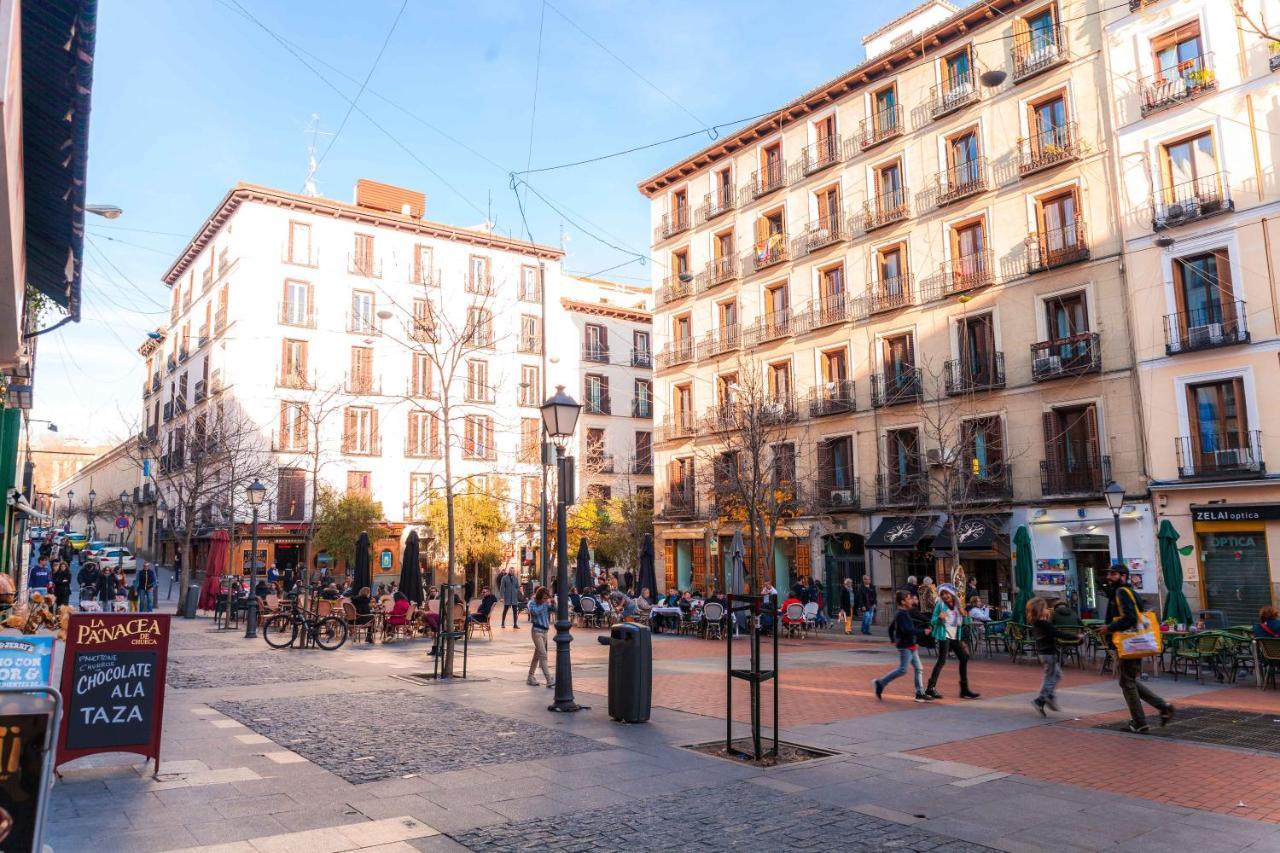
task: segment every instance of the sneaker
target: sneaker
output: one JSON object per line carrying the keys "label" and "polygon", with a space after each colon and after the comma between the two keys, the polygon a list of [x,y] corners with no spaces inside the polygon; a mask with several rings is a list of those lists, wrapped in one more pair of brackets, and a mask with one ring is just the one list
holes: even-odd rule
{"label": "sneaker", "polygon": [[926,690],[924,695],[931,700],[939,700],[945,698],[935,689],[931,687]]}
{"label": "sneaker", "polygon": [[1144,722],[1140,723],[1131,721],[1126,728],[1128,732],[1136,734],[1143,734],[1149,732],[1149,726]]}
{"label": "sneaker", "polygon": [[526,684],[530,686],[539,686],[539,682],[532,676],[528,676],[526,682]]}
{"label": "sneaker", "polygon": [[1160,726],[1163,727],[1167,725],[1173,718],[1175,714],[1175,708],[1171,705],[1167,705],[1165,709],[1160,714]]}
{"label": "sneaker", "polygon": [[914,697],[914,701],[918,703],[922,703],[932,701],[931,697],[926,693],[916,693]]}
{"label": "sneaker", "polygon": [[548,680],[545,686],[549,689],[554,689],[556,683],[552,680]]}
{"label": "sneaker", "polygon": [[883,685],[876,679],[873,683],[874,687],[875,695],[877,699],[882,701]]}
{"label": "sneaker", "polygon": [[981,694],[965,689],[960,692],[960,697],[964,699],[973,700],[979,699]]}
{"label": "sneaker", "polygon": [[1060,708],[1056,700],[1056,696],[1051,696],[1046,699],[1046,703],[1050,709],[1056,712],[1060,712]]}
{"label": "sneaker", "polygon": [[1046,705],[1046,700],[1039,698],[1037,698],[1032,701],[1033,706],[1042,717],[1048,717],[1045,709]]}

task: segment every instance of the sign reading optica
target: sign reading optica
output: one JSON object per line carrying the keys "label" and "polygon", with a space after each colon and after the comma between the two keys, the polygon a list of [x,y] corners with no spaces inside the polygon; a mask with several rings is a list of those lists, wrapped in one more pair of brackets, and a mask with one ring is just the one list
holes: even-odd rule
{"label": "sign reading optica", "polygon": [[1233,505],[1229,504],[1207,506],[1191,507],[1193,522],[1239,522],[1280,520],[1280,504]]}

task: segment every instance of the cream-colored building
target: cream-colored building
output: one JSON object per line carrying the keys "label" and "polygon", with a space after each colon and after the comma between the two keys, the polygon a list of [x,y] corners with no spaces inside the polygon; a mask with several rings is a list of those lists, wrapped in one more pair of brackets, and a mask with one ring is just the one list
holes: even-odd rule
{"label": "cream-colored building", "polygon": [[1148,435],[1146,464],[1157,521],[1168,519],[1180,536],[1179,546],[1195,545],[1182,562],[1190,606],[1224,611],[1231,625],[1255,621],[1259,608],[1280,599],[1280,490],[1265,457],[1280,441],[1280,399],[1273,391],[1278,379],[1280,248],[1280,178],[1276,177],[1280,154],[1280,50],[1261,34],[1280,30],[1280,6],[1263,0],[1146,0],[1107,13],[1105,31],[1107,71],[1112,82],[1116,167],[1135,352],[1142,393],[1142,425]]}
{"label": "cream-colored building", "polygon": [[[758,371],[780,411],[793,421],[784,449],[804,491],[803,510],[783,524],[772,567],[779,588],[810,575],[824,579],[830,607],[840,580],[869,572],[885,597],[911,575],[938,575],[943,508],[931,496],[943,463],[972,473],[966,497],[989,523],[965,544],[963,564],[989,599],[1012,598],[1010,539],[1020,524],[1030,529],[1039,587],[1062,591],[1083,610],[1094,605],[1093,574],[1117,552],[1111,516],[1099,494],[1112,478],[1127,490],[1120,523],[1125,558],[1136,563],[1148,594],[1155,588],[1154,532],[1149,504],[1117,222],[1122,206],[1112,192],[1111,84],[1106,76],[1099,0],[995,1],[961,9],[933,0],[866,37],[867,61],[639,184],[652,203],[653,254],[665,263],[655,279],[656,552],[669,586],[718,586],[734,527],[714,514],[713,470],[705,461],[718,443],[716,421],[743,370]],[[955,447],[947,447],[938,414],[963,422]]]}

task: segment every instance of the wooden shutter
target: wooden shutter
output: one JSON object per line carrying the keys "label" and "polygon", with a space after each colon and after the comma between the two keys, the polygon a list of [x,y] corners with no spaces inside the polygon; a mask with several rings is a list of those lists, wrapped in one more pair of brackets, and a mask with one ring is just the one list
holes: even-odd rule
{"label": "wooden shutter", "polygon": [[344,450],[350,450],[354,445],[354,439],[356,428],[356,415],[353,409],[344,409],[343,446]]}
{"label": "wooden shutter", "polygon": [[1049,410],[1042,414],[1045,455],[1045,462],[1051,478],[1060,474],[1061,470],[1061,459],[1058,429],[1058,418],[1055,411]]}
{"label": "wooden shutter", "polygon": [[289,404],[286,402],[281,402],[280,407],[279,442],[279,446],[282,448],[286,446],[289,424],[288,420]]}
{"label": "wooden shutter", "polygon": [[701,538],[692,541],[692,587],[707,594],[708,590],[707,583],[708,578],[707,569],[707,549],[705,540]]}
{"label": "wooden shutter", "polygon": [[802,577],[808,577],[811,573],[811,553],[810,544],[807,539],[795,539],[795,579]]}
{"label": "wooden shutter", "polygon": [[670,591],[676,589],[677,582],[676,569],[675,546],[674,541],[668,540],[663,544],[664,556],[664,591]]}
{"label": "wooden shutter", "polygon": [[370,409],[370,427],[369,446],[370,452],[376,455],[380,453],[379,436],[379,413],[377,409]]}
{"label": "wooden shutter", "polygon": [[1224,334],[1234,336],[1236,331],[1236,310],[1229,255],[1227,249],[1218,249],[1213,252],[1217,277],[1216,288],[1222,308]]}
{"label": "wooden shutter", "polygon": [[420,413],[413,411],[408,412],[407,435],[407,441],[409,450],[415,455],[420,452],[421,446],[421,427]]}
{"label": "wooden shutter", "polygon": [[1090,467],[1090,475],[1095,477],[1096,481],[1093,485],[1099,490],[1106,486],[1106,482],[1101,482],[1104,474],[1101,469],[1100,439],[1099,439],[1096,408],[1093,404],[1086,407],[1085,416],[1087,435],[1087,463]]}
{"label": "wooden shutter", "polygon": [[1030,28],[1026,20],[1022,18],[1016,17],[1013,20],[1013,48],[1015,57],[1026,56],[1030,50],[1031,37]]}

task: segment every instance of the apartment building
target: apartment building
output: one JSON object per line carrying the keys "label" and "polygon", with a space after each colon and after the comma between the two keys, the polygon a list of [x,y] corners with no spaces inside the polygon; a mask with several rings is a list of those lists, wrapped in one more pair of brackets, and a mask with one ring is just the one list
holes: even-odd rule
{"label": "apartment building", "polygon": [[1262,0],[1227,3],[1220,0],[1136,0],[1107,14],[1105,33],[1106,65],[1112,83],[1116,168],[1135,351],[1142,392],[1142,423],[1148,437],[1146,462],[1157,521],[1168,520],[1179,536],[1178,545],[1195,547],[1181,559],[1190,606],[1224,611],[1232,625],[1255,621],[1259,608],[1280,599],[1280,488],[1266,464],[1266,451],[1280,445],[1280,400],[1267,390],[1278,379],[1280,253],[1277,101],[1280,97],[1280,53],[1263,34],[1280,29],[1280,8]]}
{"label": "apartment building", "polygon": [[[423,194],[362,179],[352,204],[241,183],[228,192],[163,277],[173,294],[169,325],[141,350],[147,361],[143,433],[160,499],[174,511],[180,504],[174,492],[177,475],[204,446],[189,439],[211,431],[218,415],[237,411],[252,422],[273,473],[260,528],[260,560],[286,568],[303,560],[303,535],[311,516],[312,478],[339,492],[365,492],[381,504],[389,536],[375,544],[374,578],[399,574],[400,542],[422,517],[427,499],[443,490],[443,456],[448,451],[459,487],[503,492],[512,531],[504,537],[509,565],[540,572],[535,553],[527,565],[517,557],[519,548],[536,549],[536,541],[520,534],[520,521],[536,511],[537,460],[523,455],[520,438],[526,421],[537,418],[543,366],[543,291],[559,294],[561,250],[507,239],[482,228],[463,228],[427,221]],[[234,523],[247,534],[246,509],[210,500],[194,521],[202,538],[216,526]],[[450,423],[443,422],[444,375],[433,363],[450,364]],[[452,342],[461,332],[473,343],[461,349]],[[238,569],[245,555],[233,554],[232,567]]]}
{"label": "apartment building", "polygon": [[[991,1],[961,9],[933,0],[865,37],[866,61],[778,109],[775,113],[652,176],[638,186],[651,201],[655,270],[655,452],[658,557],[668,586],[721,586],[735,524],[716,511],[714,455],[744,370],[766,385],[775,411],[793,424],[772,468],[794,478],[800,507],[780,524],[771,577],[780,589],[810,574],[824,579],[830,606],[843,579],[870,573],[884,600],[910,576],[942,575],[950,536],[942,525],[948,507],[965,515],[960,562],[990,600],[1012,599],[1011,536],[1023,524],[1030,530],[1039,590],[1062,593],[1083,611],[1096,607],[1095,573],[1118,551],[1112,517],[1100,494],[1113,479],[1128,493],[1119,524],[1125,556],[1145,593],[1155,591],[1154,537],[1126,311],[1128,307],[1111,173],[1110,100],[1098,0]],[[944,474],[963,474],[964,494],[939,501],[935,487]]]}
{"label": "apartment building", "polygon": [[[551,377],[583,404],[576,452],[579,496],[605,499],[653,491],[652,430],[653,398],[651,289],[591,278],[563,276],[559,308],[549,319],[549,331],[555,362],[549,369]],[[527,427],[529,448],[536,459],[539,423]]]}

